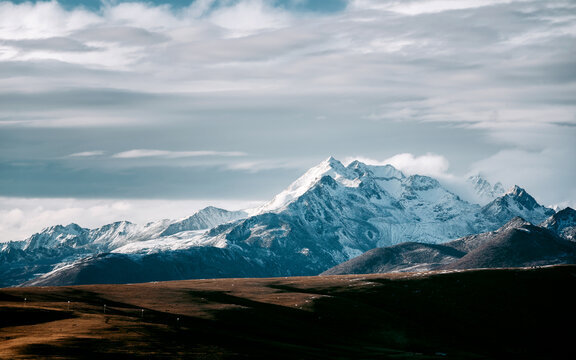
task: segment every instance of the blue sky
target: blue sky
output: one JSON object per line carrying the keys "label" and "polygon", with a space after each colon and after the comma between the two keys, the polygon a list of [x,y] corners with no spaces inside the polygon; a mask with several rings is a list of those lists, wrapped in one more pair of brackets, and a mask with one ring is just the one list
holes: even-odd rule
{"label": "blue sky", "polygon": [[576,145],[576,3],[566,0],[467,0],[351,1],[287,0],[199,0],[189,1],[60,1],[44,2],[0,1],[0,242],[20,237],[50,224],[75,221],[86,227],[126,218],[137,221],[184,216],[209,203],[236,208],[271,198],[307,169],[330,155],[345,160],[357,157],[376,164],[403,159],[395,164],[407,171],[428,173],[454,183],[479,172],[490,180],[521,185],[545,205],[575,205]]}

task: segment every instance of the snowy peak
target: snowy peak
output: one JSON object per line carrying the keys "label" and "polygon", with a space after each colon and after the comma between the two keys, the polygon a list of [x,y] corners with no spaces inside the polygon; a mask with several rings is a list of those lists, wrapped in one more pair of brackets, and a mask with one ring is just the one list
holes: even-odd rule
{"label": "snowy peak", "polygon": [[59,225],[52,226],[45,229],[40,232],[33,235],[24,241],[23,250],[32,250],[40,248],[54,248],[63,245],[74,246],[79,245],[80,239],[88,230],[76,224],[70,224],[65,226]]}
{"label": "snowy peak", "polygon": [[137,229],[138,227],[134,224],[128,221],[120,221],[105,225],[99,228],[89,230],[88,238],[90,243],[95,244],[106,249],[111,245],[116,242],[120,242],[131,236]]}
{"label": "snowy peak", "polygon": [[534,198],[530,195],[522,188],[516,185],[506,192],[505,196],[509,196],[514,198],[517,202],[527,209],[532,210],[540,206]]}
{"label": "snowy peak", "polygon": [[212,206],[208,206],[189,217],[169,225],[159,236],[169,236],[184,231],[188,231],[209,229],[221,224],[247,217],[247,213],[243,211],[230,211]]}
{"label": "snowy peak", "polygon": [[390,165],[368,165],[356,160],[345,166],[339,161],[332,157],[330,157],[310,169],[283,191],[275,196],[273,200],[255,211],[256,214],[261,214],[267,212],[278,212],[284,210],[289,205],[322,181],[327,182],[327,179],[321,180],[325,177],[329,177],[336,182],[333,186],[342,186],[346,188],[356,188],[363,183],[373,183],[377,182],[381,188],[387,191],[393,191],[399,187],[399,185],[390,184],[391,180],[400,181],[407,178],[404,174]]}
{"label": "snowy peak", "polygon": [[330,156],[322,162],[321,163],[320,165],[322,166],[326,166],[336,170],[340,170],[345,168],[343,164],[338,160],[333,157],[334,156]]}
{"label": "snowy peak", "polygon": [[395,168],[391,165],[367,165],[357,160],[353,160],[346,168],[355,171],[358,175],[362,177],[366,176],[370,176],[381,179],[404,179],[405,175],[400,171]]}
{"label": "snowy peak", "polygon": [[42,233],[47,233],[54,234],[56,233],[61,234],[72,234],[77,235],[87,230],[74,223],[71,223],[65,226],[61,225],[57,225],[49,227],[43,230]]}
{"label": "snowy peak", "polygon": [[275,212],[283,209],[289,204],[300,197],[309,190],[325,176],[329,176],[338,181],[350,186],[354,186],[352,179],[355,179],[355,173],[351,170],[347,169],[341,162],[332,157],[330,157],[310,169],[282,192],[275,196],[273,200],[256,210],[257,214],[268,212]]}
{"label": "snowy peak", "polygon": [[560,229],[567,226],[576,226],[576,210],[569,207],[567,207],[564,209],[559,211],[544,221],[541,225],[547,228],[552,229],[552,228],[556,229]]}
{"label": "snowy peak", "polygon": [[91,234],[92,233],[97,236],[114,233],[115,234],[119,234],[126,233],[130,227],[135,225],[128,221],[119,221],[109,224],[105,225],[99,228],[91,230]]}
{"label": "snowy peak", "polygon": [[506,231],[510,229],[524,227],[522,226],[532,225],[532,224],[521,217],[517,216],[513,218],[507,223],[497,230],[495,231],[497,232],[502,231]]}
{"label": "snowy peak", "polygon": [[541,226],[554,232],[558,235],[568,240],[576,241],[576,210],[569,207],[559,211],[544,221],[540,226]]}
{"label": "snowy peak", "polygon": [[404,180],[403,184],[408,188],[415,191],[424,191],[433,189],[441,187],[440,183],[437,180],[427,176],[417,175],[412,175]]}
{"label": "snowy peak", "polygon": [[503,195],[506,191],[500,182],[493,185],[481,176],[479,175],[475,175],[468,178],[467,181],[472,187],[474,191],[474,193],[478,196],[480,200],[487,202],[493,200],[498,197]]}
{"label": "snowy peak", "polygon": [[520,216],[532,223],[539,224],[547,218],[555,213],[552,209],[542,206],[529,194],[521,187],[515,185],[505,194],[497,198],[482,208],[482,214],[490,217],[497,222],[506,222],[516,216]]}

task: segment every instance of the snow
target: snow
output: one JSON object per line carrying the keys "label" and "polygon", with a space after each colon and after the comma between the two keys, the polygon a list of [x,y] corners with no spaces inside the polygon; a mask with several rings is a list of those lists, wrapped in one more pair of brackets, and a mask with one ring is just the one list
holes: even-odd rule
{"label": "snow", "polygon": [[139,253],[146,254],[187,249],[196,246],[213,246],[217,241],[207,241],[202,235],[206,232],[205,231],[185,231],[171,236],[155,238],[148,240],[129,243],[112,251],[114,253],[124,253],[122,254]]}
{"label": "snow", "polygon": [[472,189],[481,205],[484,205],[505,193],[505,190],[501,183],[499,182],[493,185],[481,176],[479,175],[475,175],[468,178],[467,183],[471,185]]}
{"label": "snow", "polygon": [[289,204],[304,194],[316,184],[325,176],[329,176],[346,187],[357,187],[360,182],[357,177],[355,172],[347,168],[340,162],[332,157],[330,157],[311,169],[295,181],[287,188],[273,198],[273,200],[259,208],[254,213],[259,214],[269,212],[277,212],[283,210]]}

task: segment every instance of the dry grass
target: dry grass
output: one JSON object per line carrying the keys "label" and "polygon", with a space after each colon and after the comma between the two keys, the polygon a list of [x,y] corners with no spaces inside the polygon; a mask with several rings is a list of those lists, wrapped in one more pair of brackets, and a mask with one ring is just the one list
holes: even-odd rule
{"label": "dry grass", "polygon": [[101,285],[0,289],[0,359],[53,359],[104,358],[109,359],[188,358],[211,359],[240,358],[314,359],[357,358],[536,358],[553,354],[563,356],[575,351],[567,347],[569,336],[561,328],[576,319],[572,293],[576,286],[576,266],[563,266],[529,270],[490,270],[449,273],[355,275],[293,278],[197,280],[121,285]]}

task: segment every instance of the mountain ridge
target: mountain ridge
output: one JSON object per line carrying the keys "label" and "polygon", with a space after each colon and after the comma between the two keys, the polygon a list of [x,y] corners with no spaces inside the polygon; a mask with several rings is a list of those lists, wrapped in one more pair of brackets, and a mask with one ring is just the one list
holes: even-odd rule
{"label": "mountain ridge", "polygon": [[[33,264],[28,270],[21,268],[28,276],[24,281],[32,280],[32,274],[56,272],[61,275],[80,260],[89,257],[83,266],[109,261],[116,257],[126,259],[129,267],[136,267],[146,259],[154,258],[157,266],[171,267],[175,257],[180,261],[206,263],[198,256],[214,256],[213,261],[235,269],[231,259],[247,260],[249,272],[239,272],[243,276],[268,276],[315,275],[372,249],[407,242],[443,243],[455,239],[497,229],[517,215],[544,220],[546,214],[555,212],[542,206],[524,190],[518,187],[482,206],[465,201],[459,196],[443,187],[439,181],[429,176],[417,175],[407,176],[390,165],[378,166],[355,161],[345,166],[339,161],[331,157],[309,170],[268,203],[255,210],[234,212],[208,207],[185,219],[151,223],[143,226],[119,222],[113,227],[88,230],[92,237],[83,245],[77,246],[85,240],[73,237],[54,239],[55,248],[40,249],[34,254],[14,246],[12,250],[0,252],[0,273],[7,275],[14,274],[14,269],[4,265],[19,257],[28,259]],[[216,276],[221,273],[234,274],[222,269],[186,272],[187,276]],[[200,230],[201,224],[212,227],[207,230]],[[92,256],[110,252],[111,254],[98,257]],[[223,250],[200,250],[214,248]],[[75,229],[83,233],[86,229]]]}

